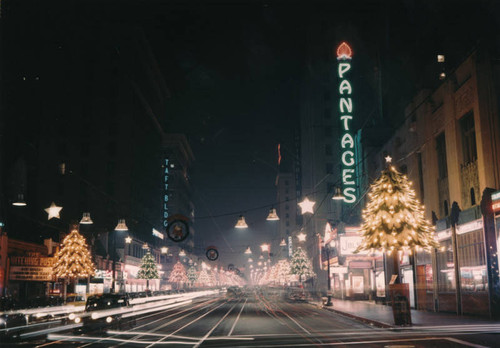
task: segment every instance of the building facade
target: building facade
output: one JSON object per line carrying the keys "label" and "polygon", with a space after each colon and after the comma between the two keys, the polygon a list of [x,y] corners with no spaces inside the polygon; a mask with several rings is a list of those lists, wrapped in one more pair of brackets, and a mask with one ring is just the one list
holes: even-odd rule
{"label": "building facade", "polygon": [[[436,237],[442,247],[429,254],[418,252],[414,255],[404,255],[401,262],[401,280],[410,284],[411,304],[414,308],[487,316],[498,316],[498,268],[497,249],[498,232],[494,230],[491,203],[491,193],[500,189],[500,120],[498,100],[500,71],[491,58],[491,52],[485,47],[479,47],[448,75],[434,91],[421,91],[406,108],[404,123],[374,157],[376,164],[372,177],[377,177],[384,165],[383,158],[387,155],[392,156],[394,165],[412,181],[417,196],[424,205],[427,219],[436,225]],[[385,285],[389,282],[392,270],[385,268]]]}

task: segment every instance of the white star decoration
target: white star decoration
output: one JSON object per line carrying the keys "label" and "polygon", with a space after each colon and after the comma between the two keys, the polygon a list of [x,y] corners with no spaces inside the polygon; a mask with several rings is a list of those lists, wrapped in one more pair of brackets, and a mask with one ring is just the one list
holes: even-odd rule
{"label": "white star decoration", "polygon": [[314,213],[313,208],[315,204],[315,202],[313,201],[309,201],[309,199],[307,197],[301,202],[297,204],[300,206],[302,212],[301,212],[302,214],[309,213],[313,214]]}
{"label": "white star decoration", "polygon": [[64,208],[57,206],[53,201],[51,205],[49,208],[44,209],[48,214],[48,220],[55,218],[60,219],[60,211]]}
{"label": "white star decoration", "polygon": [[391,163],[392,161],[392,157],[391,157],[388,155],[385,157],[386,163]]}
{"label": "white star decoration", "polygon": [[297,237],[300,243],[301,242],[305,242],[306,240],[306,234],[305,234],[302,232],[298,234]]}

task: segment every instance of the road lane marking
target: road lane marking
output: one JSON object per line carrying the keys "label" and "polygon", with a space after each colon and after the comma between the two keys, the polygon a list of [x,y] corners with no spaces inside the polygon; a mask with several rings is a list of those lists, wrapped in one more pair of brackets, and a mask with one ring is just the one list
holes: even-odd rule
{"label": "road lane marking", "polygon": [[198,348],[212,333],[220,324],[231,312],[235,307],[237,303],[236,303],[222,318],[218,321],[206,335],[200,340],[198,342],[193,348]]}
{"label": "road lane marking", "polygon": [[[192,313],[194,313],[200,310],[210,306],[213,302],[217,301],[217,299],[213,299],[213,300],[208,301],[208,303],[204,302],[202,302],[193,307],[190,307],[186,309],[179,312],[175,312],[165,317],[162,317],[158,319],[151,322],[148,322],[135,328],[134,329],[134,330],[139,329],[145,326],[150,325],[159,321],[162,321],[166,319],[188,311],[192,311],[195,308],[199,308],[193,312]],[[187,315],[177,318],[171,321],[170,323],[172,323],[191,314],[191,313],[188,313]],[[82,348],[92,344],[94,343],[90,343],[78,347]],[[146,317],[141,317],[140,320],[141,320],[150,316],[144,316]],[[139,335],[133,338],[133,339],[142,337]],[[126,344],[126,341],[125,343],[121,343],[117,346],[120,346],[124,344]],[[158,315],[162,312],[158,312],[153,315]],[[169,310],[165,310],[166,313]],[[96,342],[99,343],[99,341]]]}
{"label": "road lane marking", "polygon": [[[357,345],[361,345],[383,343],[402,342],[423,341],[427,341],[444,340],[449,338],[441,337],[429,337],[425,338],[407,339],[385,340],[358,341],[356,342],[340,342],[322,343],[322,346],[338,346]],[[286,346],[289,347],[309,347],[312,345],[309,343],[287,343]],[[277,347],[276,344],[271,344],[265,345],[259,344],[258,347],[263,348],[273,348]],[[255,345],[248,346],[239,345],[239,348],[248,348],[255,347]],[[490,348],[483,346],[475,345],[472,347],[483,348]],[[469,343],[464,341],[463,340],[464,344]],[[449,337],[450,340],[454,338]]]}
{"label": "road lane marking", "polygon": [[[188,340],[199,341],[202,337],[187,336],[177,335],[164,334],[154,333],[142,332],[141,334],[145,336],[165,337],[166,336],[177,339],[183,339]],[[206,341],[215,340],[236,340],[234,341],[241,340],[246,341],[255,340],[251,337],[240,337],[232,336],[234,337],[224,336],[213,336],[215,337],[210,337],[206,339]],[[110,333],[117,333],[121,336],[133,335],[138,333],[128,332],[111,331],[111,330],[107,332]]]}
{"label": "road lane marking", "polygon": [[453,342],[457,343],[471,347],[478,348],[487,348],[489,347],[477,344],[472,343],[465,341],[450,337],[446,337],[445,339],[450,341]]}
{"label": "road lane marking", "polygon": [[232,336],[231,335],[239,319],[244,307],[245,307],[246,303],[247,303],[248,299],[245,299],[245,301],[235,321],[232,326],[228,335],[228,336]]}
{"label": "road lane marking", "polygon": [[[170,337],[176,333],[187,327],[201,319],[215,310],[227,303],[227,301],[223,302],[219,306],[215,307],[201,316],[188,323],[180,328],[169,334],[163,338],[156,342],[161,342],[165,339],[169,338]],[[149,332],[153,332],[170,324],[171,322],[168,323],[152,330]],[[146,347],[146,348],[150,347],[155,344],[152,344]]]}

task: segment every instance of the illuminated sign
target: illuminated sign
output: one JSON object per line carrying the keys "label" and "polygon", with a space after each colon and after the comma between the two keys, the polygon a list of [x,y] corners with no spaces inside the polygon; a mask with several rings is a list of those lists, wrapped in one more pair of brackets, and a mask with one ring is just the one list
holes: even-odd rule
{"label": "illuminated sign", "polygon": [[10,280],[25,281],[52,281],[53,279],[52,271],[52,267],[47,267],[25,266],[10,266],[9,278]]}
{"label": "illuminated sign", "polygon": [[339,254],[344,256],[347,255],[364,255],[368,254],[368,251],[361,251],[357,254],[354,254],[354,251],[361,245],[363,241],[363,237],[361,236],[349,236],[341,235],[339,239]]}
{"label": "illuminated sign", "polygon": [[462,234],[478,230],[481,230],[483,227],[483,221],[482,219],[478,219],[461,225],[457,225],[456,228],[456,233],[458,234]]}
{"label": "illuminated sign", "polygon": [[355,171],[355,144],[354,139],[351,133],[351,125],[353,117],[352,87],[348,77],[351,68],[352,50],[346,42],[342,42],[337,49],[338,71],[338,77],[340,82],[339,87],[339,105],[341,129],[342,130],[341,145],[342,179],[344,202],[349,203],[354,203],[357,199],[356,194]]}
{"label": "illuminated sign", "polygon": [[292,238],[291,236],[288,236],[288,251],[289,257],[291,257],[293,253]]}
{"label": "illuminated sign", "polygon": [[496,191],[491,194],[492,206],[493,213],[494,212],[499,212],[500,210],[500,191]]}
{"label": "illuminated sign", "polygon": [[156,237],[157,237],[163,240],[164,238],[164,234],[160,232],[154,228],[152,230],[152,234]]}
{"label": "illuminated sign", "polygon": [[496,212],[500,211],[500,202],[497,202],[492,204],[492,208],[493,212]]}
{"label": "illuminated sign", "polygon": [[493,201],[500,200],[500,191],[497,191],[491,194],[491,200]]}
{"label": "illuminated sign", "polygon": [[169,178],[169,159],[165,157],[164,164],[164,168],[163,179],[164,189],[163,210],[163,226],[166,228],[168,224],[167,220],[169,216],[168,205],[169,198],[168,194]]}

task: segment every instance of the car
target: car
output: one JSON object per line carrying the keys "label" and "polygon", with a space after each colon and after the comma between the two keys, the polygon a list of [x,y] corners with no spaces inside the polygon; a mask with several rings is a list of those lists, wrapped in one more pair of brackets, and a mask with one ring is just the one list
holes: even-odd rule
{"label": "car", "polygon": [[297,287],[298,288],[293,287],[289,288],[288,288],[285,296],[287,301],[296,302],[306,302],[307,300],[306,294],[303,288]]}
{"label": "car", "polygon": [[226,293],[226,298],[231,299],[229,300],[235,299],[239,299],[243,297],[243,293],[241,289],[239,287],[233,286],[232,287],[228,287]]}
{"label": "car", "polygon": [[21,313],[4,313],[0,315],[0,338],[6,339],[15,338],[18,336],[23,326],[27,325],[27,320],[25,315]]}
{"label": "car", "polygon": [[85,312],[81,315],[75,315],[71,318],[76,324],[82,322],[82,327],[76,330],[85,331],[102,330],[110,328],[116,328],[120,329],[126,323],[133,325],[133,320],[126,320],[121,316],[125,313],[132,307],[127,294],[105,294],[101,295],[90,296],[87,300],[85,307]]}

